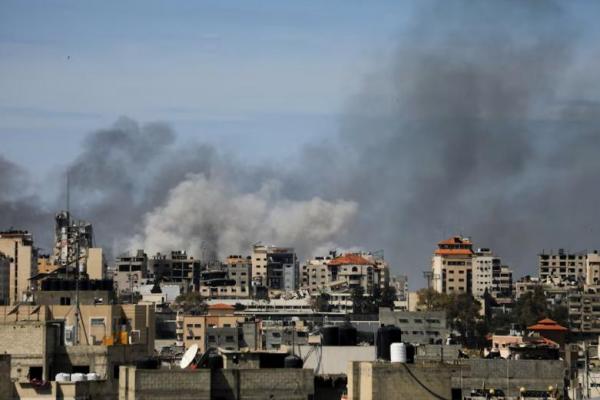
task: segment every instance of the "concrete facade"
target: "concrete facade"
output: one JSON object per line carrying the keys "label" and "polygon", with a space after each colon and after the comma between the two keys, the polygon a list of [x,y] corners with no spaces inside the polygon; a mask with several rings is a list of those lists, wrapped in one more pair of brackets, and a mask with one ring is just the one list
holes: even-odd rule
{"label": "concrete facade", "polygon": [[348,380],[347,387],[349,400],[377,400],[381,399],[392,400],[430,400],[437,397],[447,399],[452,398],[451,387],[451,381],[453,374],[460,373],[461,366],[437,363],[425,364],[407,364],[376,362],[349,362],[347,372]]}
{"label": "concrete facade", "polygon": [[25,231],[13,231],[0,232],[0,253],[4,254],[10,260],[9,285],[9,303],[14,304],[30,298],[31,286],[29,279],[37,273],[37,257],[36,252],[33,246],[33,239],[31,234]]}
{"label": "concrete facade", "polygon": [[472,293],[472,266],[473,252],[471,240],[469,238],[453,237],[446,240],[439,242],[432,258],[432,285],[433,289],[440,293]]}
{"label": "concrete facade", "polygon": [[539,276],[541,281],[555,284],[567,282],[581,282],[585,281],[586,273],[586,254],[580,253],[568,253],[563,249],[559,249],[557,253],[552,252],[548,253],[542,253],[538,255],[538,266]]}
{"label": "concrete facade", "polygon": [[449,328],[447,322],[445,311],[423,311],[419,312],[401,311],[392,311],[387,308],[379,308],[379,320],[381,324],[388,325],[394,325],[402,330],[402,340],[407,343],[420,344],[441,343],[445,340],[449,333]]}
{"label": "concrete facade", "polygon": [[287,399],[294,400],[305,400],[314,396],[314,375],[312,371],[304,369],[239,369],[205,370],[144,370],[133,367],[121,367],[121,374],[124,378],[119,381],[119,400],[207,400],[211,399],[232,400]]}

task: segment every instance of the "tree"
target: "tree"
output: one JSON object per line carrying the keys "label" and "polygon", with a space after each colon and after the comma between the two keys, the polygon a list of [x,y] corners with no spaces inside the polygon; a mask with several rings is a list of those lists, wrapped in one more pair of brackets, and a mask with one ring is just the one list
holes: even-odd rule
{"label": "tree", "polygon": [[313,309],[319,312],[328,312],[330,311],[330,307],[329,302],[331,297],[328,293],[324,292],[321,292],[314,300],[313,305]]}
{"label": "tree", "polygon": [[524,327],[535,324],[538,321],[546,317],[550,314],[543,288],[541,286],[537,286],[533,291],[523,294],[516,303],[511,314],[512,320]]}
{"label": "tree", "polygon": [[397,297],[396,292],[396,288],[393,286],[388,286],[383,289],[381,293],[381,298],[380,296],[378,307],[388,307],[393,308],[394,306],[394,302],[396,301]]}
{"label": "tree", "polygon": [[182,308],[184,312],[189,313],[199,314],[207,312],[207,306],[202,296],[197,292],[190,292],[178,296],[175,300],[176,305]]}
{"label": "tree", "polygon": [[449,300],[449,296],[446,294],[438,292],[431,288],[424,288],[417,291],[418,301],[418,305],[423,306],[429,311],[441,311],[446,310]]}
{"label": "tree", "polygon": [[476,332],[482,330],[482,326],[479,326],[480,321],[484,320],[480,316],[481,305],[471,294],[465,293],[454,293],[448,296],[448,301],[446,304],[446,316],[452,328],[458,331],[466,342],[469,338],[477,337]]}

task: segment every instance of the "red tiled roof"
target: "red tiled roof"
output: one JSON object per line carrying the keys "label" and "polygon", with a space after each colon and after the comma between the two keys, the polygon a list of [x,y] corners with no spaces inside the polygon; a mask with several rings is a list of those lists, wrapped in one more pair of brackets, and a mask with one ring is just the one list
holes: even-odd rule
{"label": "red tiled roof", "polygon": [[221,303],[216,303],[218,304],[213,304],[208,306],[208,309],[211,310],[232,310],[236,309],[232,306],[227,304]]}
{"label": "red tiled roof", "polygon": [[329,261],[328,265],[338,266],[339,265],[375,265],[375,263],[368,260],[358,254],[345,254],[345,255],[337,257],[330,261]]}
{"label": "red tiled roof", "polygon": [[445,255],[443,256],[450,255],[471,255],[473,254],[472,250],[468,249],[436,249],[434,253],[436,255]]}
{"label": "red tiled roof", "polygon": [[464,244],[471,244],[471,241],[467,238],[462,238],[458,236],[455,236],[448,239],[439,242],[438,244],[441,245],[445,245]]}
{"label": "red tiled roof", "polygon": [[538,322],[538,323],[528,327],[527,329],[529,330],[536,331],[567,331],[568,329],[556,323],[557,322],[550,319],[546,318],[539,321]]}

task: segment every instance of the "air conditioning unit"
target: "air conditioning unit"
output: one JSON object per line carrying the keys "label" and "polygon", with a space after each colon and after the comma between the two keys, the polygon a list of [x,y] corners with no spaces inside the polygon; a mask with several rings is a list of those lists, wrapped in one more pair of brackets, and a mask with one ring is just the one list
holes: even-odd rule
{"label": "air conditioning unit", "polygon": [[74,343],[74,326],[69,325],[65,325],[64,328],[64,344],[67,346],[72,346]]}

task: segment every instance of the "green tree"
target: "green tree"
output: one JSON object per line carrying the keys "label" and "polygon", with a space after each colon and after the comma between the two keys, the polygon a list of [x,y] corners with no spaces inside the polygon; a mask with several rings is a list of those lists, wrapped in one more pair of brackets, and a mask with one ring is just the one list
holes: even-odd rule
{"label": "green tree", "polygon": [[389,307],[393,308],[394,304],[394,302],[397,298],[396,292],[396,288],[393,286],[387,286],[382,290],[381,295],[379,302],[378,307]]}
{"label": "green tree", "polygon": [[207,312],[207,306],[205,302],[203,297],[197,292],[188,292],[188,293],[180,295],[175,299],[175,304],[182,309],[184,312],[189,313],[199,314]]}
{"label": "green tree", "polygon": [[465,293],[461,293],[457,294],[453,293],[448,298],[445,309],[447,318],[452,328],[458,331],[462,336],[464,341],[470,340],[478,336],[481,330],[485,328],[479,323],[484,320],[480,316],[481,304],[471,294]]}
{"label": "green tree", "polygon": [[542,286],[537,286],[533,291],[523,294],[516,303],[511,314],[511,318],[514,322],[519,324],[524,327],[534,324],[538,321],[550,315],[550,313],[544,292]]}
{"label": "green tree", "polygon": [[440,311],[445,310],[448,306],[449,298],[448,294],[440,293],[431,288],[424,288],[417,291],[418,301],[418,306],[425,307],[426,310],[431,311]]}
{"label": "green tree", "polygon": [[327,292],[322,292],[314,299],[313,304],[313,309],[319,312],[329,312],[330,310],[330,306],[329,302],[331,297]]}

